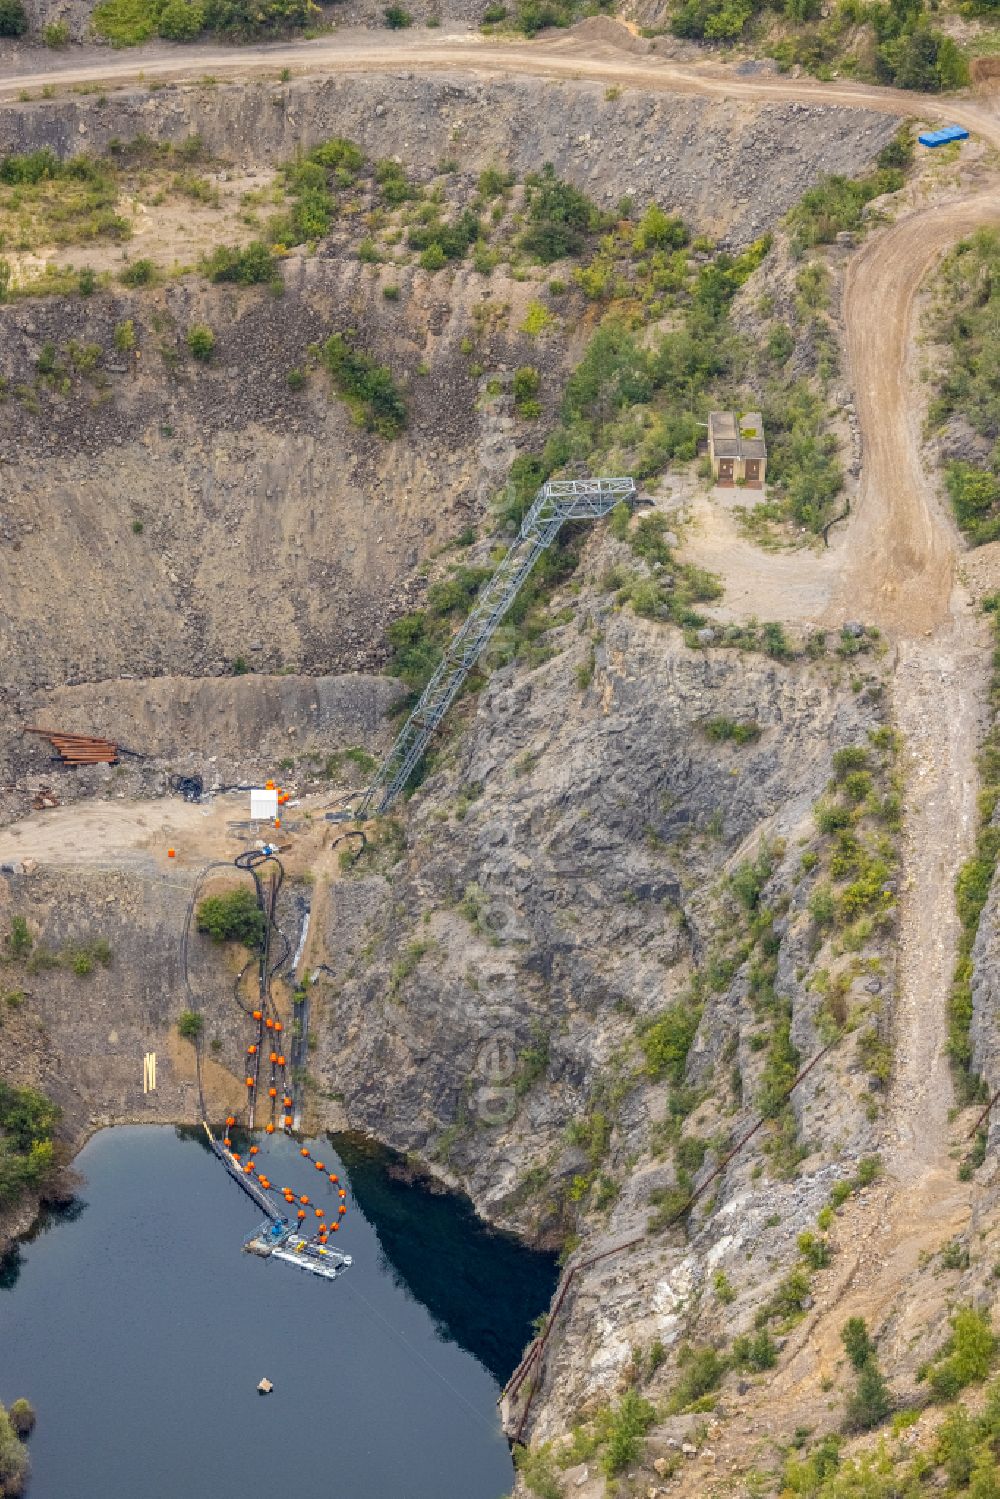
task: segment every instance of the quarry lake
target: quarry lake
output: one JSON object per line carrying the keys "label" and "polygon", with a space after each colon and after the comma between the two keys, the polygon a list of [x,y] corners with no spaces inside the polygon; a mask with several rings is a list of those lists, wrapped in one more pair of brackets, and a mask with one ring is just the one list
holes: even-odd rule
{"label": "quarry lake", "polygon": [[[50,1215],[0,1269],[0,1400],[28,1397],[38,1411],[28,1499],[233,1499],[245,1494],[298,1492],[356,1499],[499,1499],[512,1487],[512,1464],[494,1403],[555,1283],[555,1262],[484,1228],[463,1199],[410,1182],[398,1158],[352,1136],[306,1143],[347,1183],[348,1212],[335,1242],[355,1263],[332,1284],[289,1265],[240,1252],[261,1217],[194,1131],[140,1126],[103,1130],[89,1142],[75,1163],[84,1180],[70,1210]],[[313,1191],[295,1141],[282,1139],[268,1147],[267,1168],[274,1180]],[[255,1387],[265,1375],[275,1388],[264,1398]]]}

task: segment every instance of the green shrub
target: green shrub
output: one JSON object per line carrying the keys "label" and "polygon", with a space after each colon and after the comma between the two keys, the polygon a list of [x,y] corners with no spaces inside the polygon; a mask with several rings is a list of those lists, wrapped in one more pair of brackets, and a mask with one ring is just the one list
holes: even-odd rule
{"label": "green shrub", "polygon": [[210,362],[214,355],[216,344],[215,336],[211,328],[203,324],[195,324],[189,330],[186,336],[187,345],[193,357],[197,360],[205,363]]}
{"label": "green shrub", "polygon": [[198,904],[196,920],[197,930],[218,942],[237,941],[252,950],[262,949],[266,931],[266,917],[258,907],[254,892],[244,887],[237,887],[224,894],[206,897]]}
{"label": "green shrub", "polygon": [[601,1462],[605,1476],[612,1477],[622,1472],[639,1458],[641,1453],[645,1436],[656,1419],[656,1411],[653,1405],[632,1389],[626,1392],[607,1420],[604,1449]]}
{"label": "green shrub", "polygon": [[16,962],[27,958],[31,951],[34,943],[26,918],[21,915],[13,915],[11,919],[10,930],[5,940],[5,944],[8,956]]}
{"label": "green shrub", "polygon": [[155,266],[149,258],[140,258],[130,263],[120,274],[120,279],[123,284],[132,287],[149,284],[155,278]]}
{"label": "green shrub", "polygon": [[197,1011],[186,1008],[179,1017],[177,1029],[182,1038],[193,1043],[197,1043],[204,1029],[204,1016]]}
{"label": "green shrub", "polygon": [[46,24],[43,28],[42,38],[45,45],[52,49],[61,49],[67,47],[70,41],[70,32],[68,24],[63,20],[57,20]]}
{"label": "green shrub", "polygon": [[158,34],[165,39],[182,42],[193,40],[205,29],[205,9],[195,0],[168,0],[160,11],[157,23]]}
{"label": "green shrub", "polygon": [[939,1401],[949,1401],[970,1384],[982,1382],[987,1376],[995,1356],[997,1343],[988,1315],[967,1305],[957,1309],[951,1317],[952,1332],[939,1359],[929,1368],[928,1378],[933,1398]]}
{"label": "green shrub", "polygon": [[741,1335],[735,1339],[732,1348],[732,1358],[736,1367],[761,1373],[776,1366],[778,1356],[777,1345],[766,1328],[762,1328],[752,1335]]}
{"label": "green shrub", "polygon": [[56,1168],[53,1137],[61,1115],[60,1109],[41,1093],[31,1088],[15,1088],[0,1081],[0,1209],[15,1204],[30,1191],[43,1191],[52,1181]]}
{"label": "green shrub", "polygon": [[546,163],[540,172],[528,176],[525,181],[525,202],[528,226],[520,241],[522,249],[540,263],[547,264],[577,253],[583,248],[588,234],[600,226],[601,216],[596,206],[580,191],[557,177],[552,163]]}
{"label": "green shrub", "polygon": [[672,1005],[641,1034],[640,1041],[645,1057],[647,1075],[656,1080],[666,1079],[675,1085],[682,1084],[689,1050],[697,1031],[701,1012],[698,1006],[679,1002]]}
{"label": "green shrub", "polygon": [[538,370],[530,366],[523,366],[515,371],[513,379],[513,392],[515,409],[522,418],[532,419],[540,416],[542,408],[537,396],[540,387],[541,379]]}
{"label": "green shrub", "polygon": [[333,334],[322,347],[323,358],[336,389],[352,409],[356,420],[368,430],[388,438],[397,437],[406,426],[407,412],[404,399],[388,367],[379,365],[368,356],[352,348],[341,334]]}
{"label": "green shrub", "polygon": [[715,742],[732,742],[740,746],[756,742],[762,733],[761,727],[755,720],[733,720],[726,717],[716,717],[706,721],[700,726],[709,739]]}
{"label": "green shrub", "polygon": [[861,227],[864,208],[876,197],[899,190],[903,185],[903,174],[895,169],[878,168],[862,177],[853,179],[834,175],[826,178],[816,186],[807,190],[785,219],[791,233],[793,247],[799,250],[823,243],[832,243],[839,232],[856,230]]}
{"label": "green shrub", "polygon": [[26,1439],[34,1429],[37,1419],[35,1410],[27,1399],[19,1398],[14,1401],[9,1409],[8,1414],[11,1424],[19,1438]]}
{"label": "green shrub", "polygon": [[272,281],[276,273],[276,262],[269,248],[260,241],[241,247],[219,246],[203,259],[201,268],[208,279],[216,283],[231,282],[242,284],[258,284]]}
{"label": "green shrub", "polygon": [[23,35],[28,30],[28,17],[21,0],[0,0],[0,36],[7,37],[15,37]]}
{"label": "green shrub", "polygon": [[413,16],[400,5],[390,5],[384,9],[384,23],[388,29],[405,29],[413,25]]}
{"label": "green shrub", "polygon": [[677,1362],[680,1373],[678,1381],[671,1394],[667,1407],[669,1413],[678,1413],[698,1401],[718,1387],[728,1368],[727,1360],[715,1348],[708,1346],[696,1348],[684,1344],[679,1351]]}

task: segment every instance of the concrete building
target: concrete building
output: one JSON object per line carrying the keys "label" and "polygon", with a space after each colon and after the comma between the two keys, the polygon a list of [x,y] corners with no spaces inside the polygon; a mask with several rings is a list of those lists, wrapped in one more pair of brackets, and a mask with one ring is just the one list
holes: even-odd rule
{"label": "concrete building", "polygon": [[766,445],[764,439],[761,413],[711,412],[709,420],[708,453],[714,478],[719,485],[728,486],[740,482],[751,488],[763,488],[766,475]]}

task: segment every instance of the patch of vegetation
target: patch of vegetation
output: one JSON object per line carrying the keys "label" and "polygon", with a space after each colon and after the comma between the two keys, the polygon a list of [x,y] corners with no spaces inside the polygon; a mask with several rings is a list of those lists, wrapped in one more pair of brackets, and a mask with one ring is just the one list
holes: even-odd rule
{"label": "patch of vegetation", "polygon": [[196,929],[217,942],[234,941],[239,942],[252,951],[258,951],[263,947],[266,931],[266,917],[259,908],[253,891],[243,885],[219,895],[205,897],[198,905],[196,915]]}
{"label": "patch of vegetation", "polygon": [[[5,1499],[18,1499],[25,1489],[29,1473],[29,1462],[23,1443],[34,1425],[34,1413],[28,1401],[14,1401],[9,1412],[0,1404],[0,1495]],[[31,1419],[27,1421],[24,1408],[30,1413]]]}
{"label": "patch of vegetation", "polygon": [[233,0],[101,0],[92,13],[92,23],[97,36],[117,47],[137,46],[157,35],[173,41],[191,41],[208,31],[235,40],[286,35],[313,25],[321,14],[311,0]]}
{"label": "patch of vegetation", "polygon": [[17,37],[22,35],[28,30],[28,17],[21,0],[0,0],[0,37]]}
{"label": "patch of vegetation", "polygon": [[978,755],[980,787],[978,802],[978,825],[974,855],[961,867],[956,880],[956,902],[961,926],[956,963],[949,1000],[949,1050],[955,1078],[963,1101],[968,1102],[981,1094],[981,1084],[973,1066],[971,1027],[973,1015],[972,988],[972,954],[981,916],[991,888],[1000,852],[1000,829],[994,825],[994,815],[1000,799],[1000,722],[997,711],[1000,706],[1000,593],[984,599],[984,609],[989,615],[994,642],[990,695],[992,721]]}
{"label": "patch of vegetation", "polygon": [[344,335],[334,334],[322,345],[322,357],[337,392],[349,406],[358,424],[367,430],[389,439],[397,436],[406,428],[407,412],[405,401],[388,367],[380,365],[367,355],[353,348]]}
{"label": "patch of vegetation", "polygon": [[180,1015],[177,1026],[179,1036],[196,1045],[204,1029],[204,1017],[200,1012],[186,1008]]}
{"label": "patch of vegetation", "polygon": [[669,1007],[641,1033],[640,1042],[645,1058],[647,1076],[655,1080],[666,1079],[677,1087],[683,1082],[688,1054],[697,1031],[701,1016],[701,1006],[696,1003],[680,1001]]}
{"label": "patch of vegetation", "polygon": [[242,247],[219,246],[201,261],[203,273],[213,282],[231,282],[247,285],[273,281],[277,273],[277,264],[269,248],[264,244],[258,241]]}
{"label": "patch of vegetation", "polygon": [[938,280],[941,301],[931,323],[932,334],[946,349],[946,358],[929,411],[929,424],[939,426],[958,416],[993,445],[986,464],[951,461],[946,467],[946,484],[958,524],[973,546],[1000,538],[1000,395],[992,372],[1000,351],[998,319],[1000,312],[1000,234],[993,230],[982,230],[957,245],[944,261]]}
{"label": "patch of vegetation", "polygon": [[[675,0],[670,23],[674,35],[711,43],[728,44],[754,36],[784,70],[799,65],[823,78],[832,77],[835,68],[863,79],[928,92],[956,89],[969,81],[968,64],[953,40],[931,23],[932,7],[921,0],[869,0],[840,0],[825,11],[816,0]],[[768,19],[768,12],[778,11],[782,20]]]}
{"label": "patch of vegetation", "polygon": [[865,208],[877,197],[900,190],[904,184],[903,171],[897,167],[880,166],[856,179],[832,175],[806,191],[795,207],[787,215],[786,224],[790,232],[792,249],[799,253],[816,245],[833,243],[838,233],[856,231],[862,227]]}
{"label": "patch of vegetation", "polygon": [[956,1309],[951,1318],[952,1332],[937,1358],[923,1371],[934,1399],[940,1402],[952,1401],[967,1386],[984,1382],[996,1357],[997,1343],[988,1314],[967,1305]]}
{"label": "patch of vegetation", "polygon": [[853,1317],[846,1322],[841,1333],[841,1338],[850,1361],[857,1375],[856,1387],[848,1399],[845,1416],[845,1429],[849,1431],[867,1431],[883,1422],[891,1411],[891,1398],[887,1386],[878,1366],[875,1347],[863,1318]]}
{"label": "patch of vegetation", "polygon": [[717,717],[708,720],[700,725],[703,733],[714,742],[731,742],[739,746],[743,746],[756,742],[762,733],[761,727],[756,720],[733,720],[727,717]]}
{"label": "patch of vegetation", "polygon": [[196,360],[203,363],[209,363],[214,356],[216,341],[215,335],[211,328],[204,324],[195,324],[187,331],[186,340],[189,351]]}
{"label": "patch of vegetation", "polygon": [[54,1141],[55,1131],[61,1116],[61,1110],[40,1092],[29,1087],[19,1088],[0,1082],[0,1207],[11,1207],[30,1192],[43,1193],[53,1182],[57,1169]]}
{"label": "patch of vegetation", "polygon": [[30,153],[0,157],[0,246],[26,252],[44,245],[63,246],[100,240],[125,241],[132,236],[131,223],[117,212],[119,190],[116,172],[111,164],[83,153],[61,161],[50,148],[43,148]]}
{"label": "patch of vegetation", "polygon": [[546,163],[539,173],[529,175],[525,180],[525,202],[528,225],[521,238],[521,248],[539,263],[546,264],[581,253],[590,235],[609,225],[595,204],[577,189],[557,176],[552,163]]}

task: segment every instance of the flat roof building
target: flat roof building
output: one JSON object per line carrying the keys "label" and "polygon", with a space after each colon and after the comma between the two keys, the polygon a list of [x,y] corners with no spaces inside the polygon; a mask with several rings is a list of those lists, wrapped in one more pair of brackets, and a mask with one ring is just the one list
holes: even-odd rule
{"label": "flat roof building", "polygon": [[711,412],[709,419],[708,453],[714,478],[719,485],[728,486],[739,482],[755,488],[762,488],[766,477],[766,445],[763,434],[762,416],[760,412]]}

